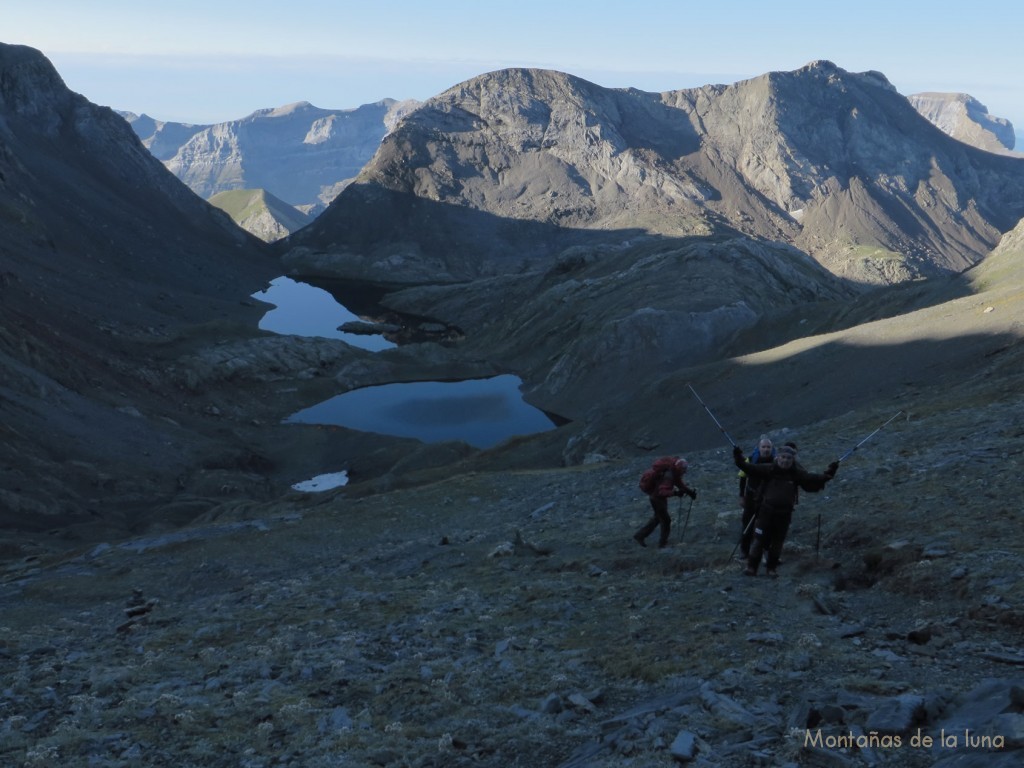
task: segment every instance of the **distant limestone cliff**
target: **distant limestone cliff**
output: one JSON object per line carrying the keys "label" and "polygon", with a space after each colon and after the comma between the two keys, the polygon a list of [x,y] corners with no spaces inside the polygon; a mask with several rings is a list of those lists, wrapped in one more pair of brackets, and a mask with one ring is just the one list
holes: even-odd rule
{"label": "distant limestone cliff", "polygon": [[990,152],[1005,153],[1015,148],[1015,136],[1013,124],[1006,119],[990,115],[986,106],[968,94],[926,92],[907,96],[910,102],[918,112],[946,133],[960,141]]}
{"label": "distant limestone cliff", "polygon": [[157,121],[146,115],[121,112],[151,153],[198,195],[207,199],[221,192],[246,189],[263,189],[304,213],[315,216],[324,209],[375,153],[382,139],[402,116],[417,106],[417,102],[386,99],[352,109],[322,109],[305,102],[258,110],[245,118],[209,126]]}

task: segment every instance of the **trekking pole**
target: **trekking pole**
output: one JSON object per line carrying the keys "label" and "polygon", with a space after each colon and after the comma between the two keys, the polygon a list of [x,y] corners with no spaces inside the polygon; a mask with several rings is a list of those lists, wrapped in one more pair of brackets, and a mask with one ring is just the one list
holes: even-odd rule
{"label": "trekking pole", "polygon": [[[690,503],[688,507],[686,518],[679,537],[681,543],[682,543],[686,528],[688,525],[693,504],[693,498],[691,498]],[[679,505],[679,512],[681,516],[682,499],[680,496]]]}
{"label": "trekking pole", "polygon": [[722,426],[718,420],[689,383],[687,385],[698,401],[704,408],[723,434],[733,447],[736,447],[736,444]]}
{"label": "trekking pole", "polygon": [[818,513],[817,518],[817,526],[816,545],[815,549],[816,555],[816,561],[819,556],[820,547],[821,527],[821,515],[822,514]]}
{"label": "trekking pole", "polygon": [[750,529],[756,519],[757,515],[755,514],[750,520],[745,528],[742,533],[740,538],[737,542],[729,557],[729,562],[733,562],[732,561],[744,537]]}
{"label": "trekking pole", "polygon": [[904,413],[901,409],[892,417],[885,422],[843,455],[836,463],[840,463],[847,458],[879,431],[898,417]]}

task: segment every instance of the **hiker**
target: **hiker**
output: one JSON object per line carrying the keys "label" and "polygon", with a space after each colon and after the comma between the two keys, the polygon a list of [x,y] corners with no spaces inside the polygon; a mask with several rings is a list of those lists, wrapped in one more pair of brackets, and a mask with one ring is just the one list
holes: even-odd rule
{"label": "hiker", "polygon": [[767,551],[766,572],[771,577],[776,577],[781,553],[790,524],[799,489],[811,492],[819,492],[835,475],[840,464],[834,460],[821,475],[808,472],[796,462],[796,450],[788,445],[779,448],[772,464],[755,464],[746,460],[740,447],[734,446],[733,455],[736,466],[752,478],[758,478],[761,482],[760,498],[754,523],[754,535],[744,574],[756,577],[763,553]]}
{"label": "hiker", "polygon": [[[742,468],[739,472],[739,487],[740,505],[742,510],[741,525],[740,552],[744,561],[748,559],[754,534],[754,527],[752,521],[756,513],[759,499],[759,493],[762,483],[760,478],[750,477]],[[771,463],[775,457],[775,450],[772,442],[767,435],[762,435],[759,439],[757,446],[748,458],[749,462],[754,464],[765,463]]]}
{"label": "hiker", "polygon": [[663,548],[667,546],[671,525],[671,518],[668,508],[668,497],[688,495],[695,501],[697,492],[683,481],[683,476],[688,468],[688,463],[678,456],[660,458],[641,476],[640,487],[648,495],[653,512],[651,519],[634,534],[633,538],[642,546],[646,546],[645,539],[660,525],[660,533],[658,547]]}

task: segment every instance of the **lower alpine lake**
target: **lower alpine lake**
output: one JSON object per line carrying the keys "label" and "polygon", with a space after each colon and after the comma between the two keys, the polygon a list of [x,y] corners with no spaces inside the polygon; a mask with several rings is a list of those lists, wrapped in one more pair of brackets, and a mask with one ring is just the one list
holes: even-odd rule
{"label": "lower alpine lake", "polygon": [[506,374],[484,379],[392,383],[355,389],[298,412],[287,419],[285,423],[302,423],[340,426],[356,430],[416,439],[427,443],[460,440],[478,448],[492,447],[512,437],[552,430],[564,421],[524,402],[519,389],[522,381],[514,375]]}

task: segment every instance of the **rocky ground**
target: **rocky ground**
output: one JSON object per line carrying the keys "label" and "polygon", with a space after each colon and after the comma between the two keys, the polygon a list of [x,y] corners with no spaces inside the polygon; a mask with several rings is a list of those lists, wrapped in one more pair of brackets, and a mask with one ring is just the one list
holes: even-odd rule
{"label": "rocky ground", "polygon": [[[728,446],[687,454],[699,499],[671,507],[677,523],[669,549],[639,548],[630,536],[649,514],[635,482],[645,462],[634,459],[559,470],[472,473],[413,489],[361,497],[347,489],[264,502],[227,501],[184,529],[89,545],[60,555],[39,553],[8,561],[0,585],[0,763],[15,766],[417,766],[783,766],[1011,766],[1024,758],[1024,594],[1019,499],[1024,413],[1014,388],[973,401],[921,401],[853,453],[824,493],[803,495],[777,580],[743,577],[731,555],[737,532],[736,478]],[[869,434],[893,413],[866,411],[772,436],[798,441],[803,463],[818,470]],[[746,445],[758,435],[733,435]]]}

